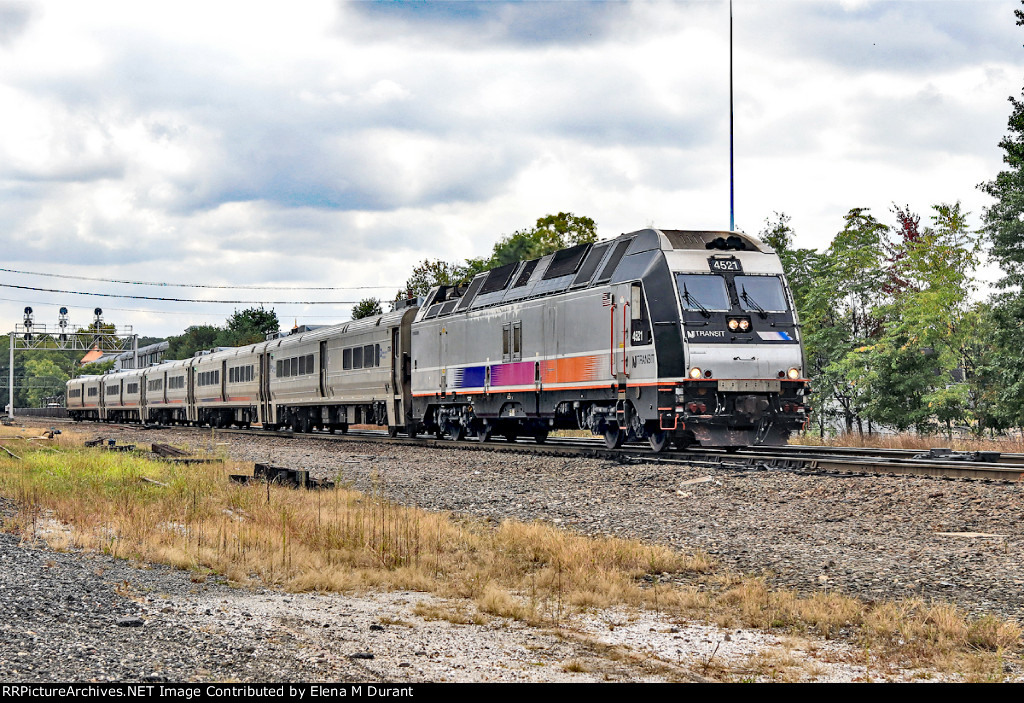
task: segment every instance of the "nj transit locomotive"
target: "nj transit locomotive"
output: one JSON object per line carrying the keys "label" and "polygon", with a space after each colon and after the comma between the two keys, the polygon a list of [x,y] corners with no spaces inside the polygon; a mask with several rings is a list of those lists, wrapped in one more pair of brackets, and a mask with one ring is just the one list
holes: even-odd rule
{"label": "nj transit locomotive", "polygon": [[779,444],[808,421],[799,324],[777,254],[757,239],[742,233],[646,229],[593,244],[578,245],[535,260],[514,263],[479,274],[467,285],[432,288],[422,305],[270,341],[133,371],[69,380],[68,409],[75,419],[276,427],[346,431],[350,424],[372,424],[413,435],[424,432],[454,439],[531,436],[542,443],[552,429],[589,429],[614,448],[629,440],[646,440],[657,452],[673,444],[732,448],[760,444]]}

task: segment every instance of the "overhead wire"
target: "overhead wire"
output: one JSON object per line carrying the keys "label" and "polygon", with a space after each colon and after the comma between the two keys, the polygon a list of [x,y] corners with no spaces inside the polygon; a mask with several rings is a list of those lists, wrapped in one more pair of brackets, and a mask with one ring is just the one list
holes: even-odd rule
{"label": "overhead wire", "polygon": [[283,286],[266,285],[262,286],[246,285],[227,285],[176,283],[122,279],[111,279],[65,274],[59,274],[44,272],[37,272],[0,268],[0,272],[56,278],[122,284],[164,287],[221,289],[270,290],[361,290],[401,288],[402,286],[381,285],[371,286]]}
{"label": "overhead wire", "polygon": [[110,298],[180,302],[208,304],[278,305],[343,305],[356,304],[361,301],[258,301],[236,300],[215,300],[149,296],[75,291],[59,289],[55,289],[0,283],[0,287],[40,292],[59,293],[59,294],[103,297]]}
{"label": "overhead wire", "polygon": [[[104,311],[168,315],[178,315],[224,317],[224,312],[206,312],[179,310],[164,310],[133,308],[125,308],[104,306]],[[0,297],[0,301],[39,306],[60,305],[51,301],[30,300],[15,298]],[[337,315],[315,315],[303,314],[303,318],[336,319]],[[69,304],[64,306],[72,309],[91,310],[90,306]]]}

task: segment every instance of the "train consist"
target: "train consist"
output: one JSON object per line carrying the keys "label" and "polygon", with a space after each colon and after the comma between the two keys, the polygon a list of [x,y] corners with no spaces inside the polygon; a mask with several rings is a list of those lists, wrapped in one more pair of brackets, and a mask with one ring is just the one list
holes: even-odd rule
{"label": "train consist", "polygon": [[574,246],[534,260],[510,264],[477,275],[467,286],[434,287],[419,306],[401,307],[393,312],[142,369],[69,380],[66,403],[71,417],[81,420],[346,431],[353,423],[386,427],[390,435],[428,433],[455,439],[529,436],[542,443],[554,429],[585,429],[603,436],[609,448],[634,440],[647,441],[655,451],[694,444],[727,448],[780,443],[807,423],[807,393],[799,324],[778,256],[761,241],[743,233],[646,229],[597,243]]}

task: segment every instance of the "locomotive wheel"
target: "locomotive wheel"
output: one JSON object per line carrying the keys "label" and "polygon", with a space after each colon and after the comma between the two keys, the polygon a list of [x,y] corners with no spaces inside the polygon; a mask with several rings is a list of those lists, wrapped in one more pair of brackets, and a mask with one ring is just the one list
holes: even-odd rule
{"label": "locomotive wheel", "polygon": [[616,427],[610,427],[605,430],[604,434],[605,444],[608,449],[616,449],[622,446],[626,437],[626,433]]}
{"label": "locomotive wheel", "polygon": [[676,449],[681,451],[686,449],[694,443],[690,439],[682,437],[679,437],[674,440],[674,445]]}
{"label": "locomotive wheel", "polygon": [[465,436],[465,427],[460,423],[447,423],[446,428],[448,437],[453,441],[461,441]]}
{"label": "locomotive wheel", "polygon": [[477,430],[476,439],[481,443],[488,442],[492,439],[493,428],[490,423],[485,423],[481,428]]}
{"label": "locomotive wheel", "polygon": [[548,437],[549,432],[547,429],[543,429],[534,434],[534,439],[537,444],[544,444]]}
{"label": "locomotive wheel", "polygon": [[301,418],[299,423],[301,428],[301,432],[306,433],[310,433],[313,428],[313,423],[312,418],[308,416],[305,416]]}
{"label": "locomotive wheel", "polygon": [[392,438],[397,437],[399,428],[396,426],[388,426],[387,431],[388,436]]}
{"label": "locomotive wheel", "polygon": [[648,439],[652,450],[657,453],[664,451],[670,445],[670,438],[668,432],[664,431],[657,431],[649,434]]}
{"label": "locomotive wheel", "polygon": [[406,433],[409,438],[416,438],[418,434],[418,429],[415,423],[409,423],[406,427]]}
{"label": "locomotive wheel", "polygon": [[507,442],[512,443],[516,442],[518,438],[518,431],[514,429],[509,429],[502,433],[504,437]]}

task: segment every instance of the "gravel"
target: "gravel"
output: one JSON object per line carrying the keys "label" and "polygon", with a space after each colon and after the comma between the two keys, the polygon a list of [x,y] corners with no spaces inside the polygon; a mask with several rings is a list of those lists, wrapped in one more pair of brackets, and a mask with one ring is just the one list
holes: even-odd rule
{"label": "gravel", "polygon": [[[423,593],[385,593],[356,596],[333,594],[290,594],[272,590],[232,588],[209,577],[197,583],[191,573],[160,566],[142,566],[97,554],[52,551],[39,542],[26,542],[11,534],[0,533],[0,599],[6,615],[0,625],[0,680],[7,682],[379,682],[402,683],[487,681],[498,682],[590,682],[602,680],[664,681],[636,664],[613,662],[586,646],[514,622],[497,620],[490,626],[466,626],[418,617],[413,611],[417,604],[441,602]],[[566,661],[585,662],[578,672],[565,670]],[[0,500],[0,508],[9,513],[12,506]]]}
{"label": "gravel", "polygon": [[[710,552],[728,569],[766,576],[771,584],[805,591],[831,589],[869,599],[914,597],[953,602],[975,615],[992,614],[1024,621],[1024,604],[1019,597],[1024,579],[1024,484],[908,477],[854,477],[810,476],[778,471],[715,471],[676,464],[623,464],[602,460],[414,447],[347,440],[250,438],[220,433],[215,442],[226,442],[233,459],[309,469],[312,475],[351,483],[359,490],[375,489],[402,503],[496,519],[542,520],[592,535],[614,535]],[[209,444],[209,433],[181,436],[195,445]]]}
{"label": "gravel", "polygon": [[[837,478],[766,471],[709,471],[680,465],[625,465],[603,460],[423,448],[349,440],[256,437],[192,430],[145,431],[97,426],[96,435],[143,444],[156,441],[194,448],[225,448],[234,459],[307,469],[314,475],[381,492],[400,502],[494,519],[543,520],[589,534],[627,537],[713,553],[727,569],[765,575],[773,585],[808,590],[827,588],[871,599],[914,596],[955,603],[976,615],[991,614],[1024,620],[1022,552],[1024,526],[1021,485],[902,477]],[[0,533],[0,599],[8,616],[0,624],[0,675],[4,680],[169,681],[528,681],[659,680],[652,673],[601,658],[587,647],[508,622],[486,628],[423,620],[411,613],[424,594],[382,594],[360,598],[233,589],[212,579],[197,584],[189,573],[161,567],[142,568],[99,555],[60,553]],[[564,661],[589,662],[566,671]]]}

